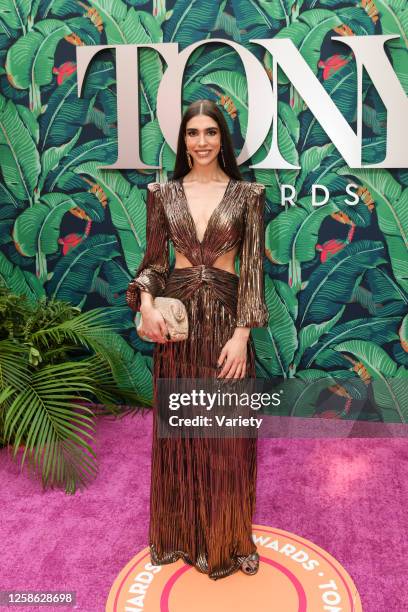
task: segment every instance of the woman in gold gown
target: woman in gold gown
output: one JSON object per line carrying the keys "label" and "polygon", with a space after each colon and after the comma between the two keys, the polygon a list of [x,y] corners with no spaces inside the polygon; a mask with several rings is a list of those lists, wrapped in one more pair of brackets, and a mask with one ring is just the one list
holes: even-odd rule
{"label": "woman in gold gown", "polygon": [[[256,438],[157,438],[157,378],[255,378],[254,350],[249,328],[267,326],[268,312],[263,296],[264,211],[265,187],[261,184],[242,181],[236,162],[232,142],[225,119],[215,104],[207,99],[190,104],[184,115],[180,127],[176,163],[172,179],[164,183],[149,183],[147,195],[146,253],[127,291],[127,300],[130,308],[143,313],[143,329],[138,332],[156,342],[153,355],[154,371],[154,400],[149,542],[152,562],[157,565],[173,562],[180,558],[213,579],[225,577],[240,569],[248,574],[255,574],[259,566],[259,557],[252,539],[252,518],[255,508],[257,444]],[[166,337],[167,329],[162,315],[153,305],[153,298],[159,295],[178,298],[186,305],[189,323],[188,340],[169,342]],[[175,267],[169,272],[169,239],[173,243],[176,256]],[[240,276],[236,276],[234,264],[236,254],[240,260]]]}

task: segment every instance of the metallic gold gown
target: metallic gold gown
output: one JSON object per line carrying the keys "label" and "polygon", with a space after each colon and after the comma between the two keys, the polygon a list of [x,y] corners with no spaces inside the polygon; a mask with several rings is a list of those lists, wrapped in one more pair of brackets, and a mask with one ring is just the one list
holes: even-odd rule
{"label": "metallic gold gown", "polygon": [[[265,327],[268,321],[268,312],[264,299],[263,265],[265,188],[262,184],[230,179],[223,197],[210,218],[202,242],[198,240],[195,225],[189,209],[181,178],[163,183],[150,183],[147,193],[146,253],[126,293],[128,305],[136,312],[140,309],[140,289],[149,291],[154,297],[160,295],[179,298],[186,305],[189,321],[189,335],[188,340],[155,345],[153,354],[154,372],[153,438],[152,453],[149,541],[152,563],[158,565],[173,562],[180,558],[215,580],[237,571],[246,557],[257,550],[251,536],[253,514],[255,505],[257,438],[157,438],[157,396],[156,379],[161,378],[204,378],[217,376],[217,362],[222,348],[237,327]],[[239,245],[240,276],[213,266],[217,258]],[[190,261],[192,267],[169,270],[169,238],[176,249]],[[247,346],[247,377],[255,377],[254,348],[250,337]]]}

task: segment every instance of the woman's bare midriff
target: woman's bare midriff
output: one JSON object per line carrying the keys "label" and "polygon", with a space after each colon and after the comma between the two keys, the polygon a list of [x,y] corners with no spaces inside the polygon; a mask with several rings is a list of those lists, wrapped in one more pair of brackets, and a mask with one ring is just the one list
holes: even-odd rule
{"label": "woman's bare midriff", "polygon": [[[236,274],[234,265],[234,261],[236,256],[238,252],[238,247],[235,248],[220,256],[216,259],[212,265],[214,267],[222,269],[233,274]],[[192,267],[191,262],[181,253],[175,251],[176,258],[174,268]]]}

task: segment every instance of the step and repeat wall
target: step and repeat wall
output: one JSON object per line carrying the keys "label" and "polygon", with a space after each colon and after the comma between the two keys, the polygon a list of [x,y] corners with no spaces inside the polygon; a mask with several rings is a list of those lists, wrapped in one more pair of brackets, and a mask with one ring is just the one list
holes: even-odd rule
{"label": "step and repeat wall", "polygon": [[[91,62],[78,98],[77,48],[86,45],[104,45],[178,43],[180,51],[199,41],[208,41],[193,52],[185,67],[182,91],[183,108],[198,98],[209,98],[221,107],[231,132],[238,157],[245,139],[249,119],[248,84],[240,54],[218,39],[230,40],[251,52],[273,85],[275,67],[270,52],[250,40],[283,38],[290,39],[352,129],[357,131],[359,112],[362,118],[362,164],[378,164],[385,158],[387,141],[387,110],[367,71],[363,70],[361,106],[358,110],[357,64],[351,48],[332,37],[399,35],[385,43],[386,54],[405,94],[408,90],[408,9],[404,0],[295,0],[268,2],[261,0],[189,1],[97,0],[0,0],[0,281],[10,289],[36,302],[42,295],[64,300],[84,310],[102,306],[117,324],[130,383],[148,397],[151,392],[152,346],[138,338],[124,294],[145,250],[146,184],[170,179],[176,156],[164,138],[157,119],[157,92],[167,66],[160,54],[150,48],[140,48],[138,74],[133,65],[126,66],[128,80],[139,78],[140,160],[161,169],[104,170],[99,167],[115,163],[118,153],[116,65],[114,50],[101,51]],[[272,128],[261,147],[239,167],[245,180],[255,180],[266,185],[265,224],[265,296],[271,314],[268,328],[253,330],[259,377],[303,380],[342,379],[336,395],[344,400],[339,409],[326,411],[328,417],[353,418],[352,393],[364,394],[373,378],[407,380],[408,356],[408,168],[350,168],[347,163],[280,66],[277,77],[279,93],[277,132],[282,157],[298,169],[256,169],[271,148]],[[389,395],[366,402],[359,419],[404,421],[405,385],[386,385],[381,392]],[[294,202],[281,201],[283,185],[294,187]],[[313,185],[325,186],[318,192],[319,207],[312,202]],[[300,406],[290,414],[312,414],[312,408]],[[348,204],[350,183],[359,203]],[[265,115],[272,113],[265,99]],[[177,122],[182,109],[175,109]]]}

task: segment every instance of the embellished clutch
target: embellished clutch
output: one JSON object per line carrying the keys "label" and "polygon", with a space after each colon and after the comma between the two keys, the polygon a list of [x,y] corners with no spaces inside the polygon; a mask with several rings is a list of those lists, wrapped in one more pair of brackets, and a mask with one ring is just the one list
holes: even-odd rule
{"label": "embellished clutch", "polygon": [[[160,296],[153,299],[153,306],[160,311],[166,323],[169,334],[168,339],[173,342],[187,339],[188,335],[188,317],[186,308],[182,301],[176,298],[162,297]],[[137,332],[142,326],[142,316],[140,312],[140,317],[139,322],[136,326]],[[153,342],[145,336],[140,336],[144,341]]]}

